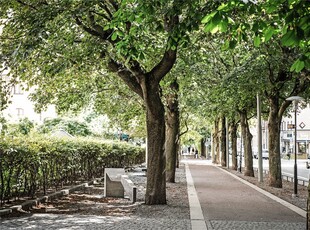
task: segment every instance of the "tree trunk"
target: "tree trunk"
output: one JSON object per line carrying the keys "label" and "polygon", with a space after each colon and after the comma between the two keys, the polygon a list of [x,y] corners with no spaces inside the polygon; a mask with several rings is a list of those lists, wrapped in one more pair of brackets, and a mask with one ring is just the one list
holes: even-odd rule
{"label": "tree trunk", "polygon": [[167,104],[166,117],[166,140],[165,144],[166,166],[166,181],[169,182],[174,183],[175,181],[175,173],[178,151],[179,127],[180,123],[179,120],[178,97],[177,93],[178,89],[178,84],[176,80],[170,85],[170,87],[173,92],[167,96],[166,100]]}
{"label": "tree trunk", "polygon": [[278,116],[279,110],[279,100],[277,96],[272,96],[274,97],[269,97],[269,108],[270,108],[268,120],[268,138],[269,144],[268,142],[269,156],[269,185],[273,187],[280,188],[282,188],[281,162],[280,151],[280,128],[281,120],[282,116]]}
{"label": "tree trunk", "polygon": [[212,140],[211,147],[211,159],[212,163],[216,163],[215,147],[216,145],[216,136],[214,132],[210,134],[212,135],[211,142]]}
{"label": "tree trunk", "polygon": [[214,126],[213,141],[214,151],[214,155],[212,159],[212,163],[218,164],[219,162],[220,149],[218,148],[220,147],[219,144],[219,120],[217,117],[214,122]]}
{"label": "tree trunk", "polygon": [[221,135],[220,139],[221,143],[220,142],[221,146],[221,164],[224,168],[225,167],[227,166],[226,155],[227,157],[226,148],[226,125],[225,127],[226,121],[225,123],[226,119],[224,116],[221,119]]}
{"label": "tree trunk", "polygon": [[247,120],[247,114],[246,110],[242,110],[244,111],[239,111],[241,124],[241,129],[243,140],[244,156],[245,166],[245,170],[244,175],[254,177],[253,163],[252,146],[251,141],[252,143],[252,135],[250,132],[249,126]]}
{"label": "tree trunk", "polygon": [[309,229],[310,227],[310,182],[309,184],[310,180],[308,181],[308,185],[307,189],[308,187],[308,191],[307,206],[307,229]]}
{"label": "tree trunk", "polygon": [[201,157],[206,157],[206,149],[205,142],[206,138],[201,138]]}
{"label": "tree trunk", "polygon": [[232,122],[230,125],[231,132],[230,133],[232,145],[232,168],[233,170],[237,170],[238,166],[237,159],[237,130],[238,126],[237,123]]}

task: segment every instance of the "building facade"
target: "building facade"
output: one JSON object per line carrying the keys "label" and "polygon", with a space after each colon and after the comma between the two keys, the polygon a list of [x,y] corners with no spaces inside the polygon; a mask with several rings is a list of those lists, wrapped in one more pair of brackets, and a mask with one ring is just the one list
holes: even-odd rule
{"label": "building facade", "polygon": [[[11,89],[10,102],[5,110],[1,111],[0,115],[4,117],[9,123],[17,123],[20,119],[27,118],[31,121],[38,124],[42,124],[45,118],[56,118],[57,114],[54,106],[52,105],[48,106],[46,111],[40,113],[36,113],[34,103],[29,99],[29,95],[33,92],[33,88],[28,91],[24,90],[21,84],[15,84]],[[3,71],[1,75],[1,80],[9,82],[9,77],[7,72]]]}
{"label": "building facade", "polygon": [[[310,157],[310,106],[309,104],[304,108],[299,108],[297,112],[297,154],[306,154]],[[280,146],[281,154],[285,155],[289,153],[294,153],[295,134],[294,133],[294,111],[287,116],[282,118],[280,129]],[[262,121],[262,149],[268,149],[268,121]],[[257,151],[257,130],[255,126],[251,130],[253,137],[253,142],[252,144],[254,151]]]}

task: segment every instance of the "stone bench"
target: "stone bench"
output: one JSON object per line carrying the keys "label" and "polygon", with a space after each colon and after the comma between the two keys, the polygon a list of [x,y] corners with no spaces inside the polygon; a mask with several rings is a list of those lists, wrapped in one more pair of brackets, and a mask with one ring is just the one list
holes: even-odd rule
{"label": "stone bench", "polygon": [[122,168],[105,168],[104,181],[104,196],[107,197],[117,197],[124,198],[125,193],[126,194],[132,202],[136,202],[136,188],[133,183],[128,177],[129,176],[125,175],[125,170]]}
{"label": "stone bench", "polygon": [[129,179],[127,175],[122,175],[121,178],[121,182],[124,188],[124,192],[126,196],[127,195],[132,202],[135,203],[136,201],[136,199],[137,189],[133,182]]}

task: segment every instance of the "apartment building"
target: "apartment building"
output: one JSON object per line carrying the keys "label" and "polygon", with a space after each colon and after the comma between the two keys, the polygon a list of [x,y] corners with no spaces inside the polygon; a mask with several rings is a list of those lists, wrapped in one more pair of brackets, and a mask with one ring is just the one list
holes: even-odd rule
{"label": "apartment building", "polygon": [[[34,103],[28,98],[32,91],[33,93],[33,89],[26,91],[22,85],[23,84],[17,84],[11,87],[10,102],[5,110],[1,111],[1,115],[6,118],[9,123],[17,123],[20,119],[27,118],[32,121],[38,124],[42,124],[45,118],[53,118],[58,117],[54,105],[48,106],[47,110],[40,113],[35,112]],[[1,77],[2,80],[9,81],[9,77],[7,72],[2,72]]]}
{"label": "apartment building", "polygon": [[[299,108],[297,112],[297,154],[308,154],[310,157],[310,105],[308,104],[304,109]],[[282,154],[293,153],[294,151],[294,137],[295,139],[294,130],[294,111],[287,116],[282,118],[282,122],[280,128],[280,149]],[[268,149],[268,121],[262,121],[262,149]],[[255,126],[251,130],[253,137],[253,141],[252,145],[254,150],[257,150],[257,130]]]}

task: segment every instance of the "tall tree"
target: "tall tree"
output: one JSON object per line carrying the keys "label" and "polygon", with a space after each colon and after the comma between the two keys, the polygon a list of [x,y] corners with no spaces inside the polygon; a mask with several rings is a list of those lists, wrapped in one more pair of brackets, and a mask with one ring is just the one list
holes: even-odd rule
{"label": "tall tree", "polygon": [[177,159],[179,147],[180,139],[179,141],[180,129],[180,124],[178,95],[179,87],[177,80],[178,79],[174,79],[170,84],[170,91],[166,97],[166,141],[165,145],[166,167],[166,178],[167,182],[175,183],[175,171],[177,163]]}
{"label": "tall tree", "polygon": [[243,140],[243,147],[244,151],[245,169],[244,175],[254,177],[253,163],[252,150],[252,135],[250,132],[247,115],[247,110],[239,110],[240,118],[241,132]]}
{"label": "tall tree", "polygon": [[231,142],[232,160],[232,168],[233,170],[237,170],[238,166],[237,159],[237,133],[238,125],[234,120],[230,122],[230,138]]}
{"label": "tall tree", "polygon": [[[107,70],[114,73],[124,81],[130,89],[138,95],[143,100],[146,111],[147,134],[148,144],[148,165],[147,184],[145,204],[166,204],[165,165],[164,149],[165,139],[165,129],[164,108],[161,98],[160,82],[171,69],[175,63],[178,44],[182,42],[185,31],[193,29],[195,24],[200,20],[200,16],[194,13],[200,6],[200,1],[120,1],[116,0],[102,1],[98,0],[82,1],[43,1],[39,0],[29,1],[8,1],[0,0],[1,7],[0,16],[6,20],[0,22],[4,25],[1,37],[1,44],[2,60],[11,70],[11,75],[22,79],[33,85],[48,84],[52,87],[60,85],[62,79],[78,75],[91,76],[92,71]],[[50,92],[41,92],[46,94]]]}

